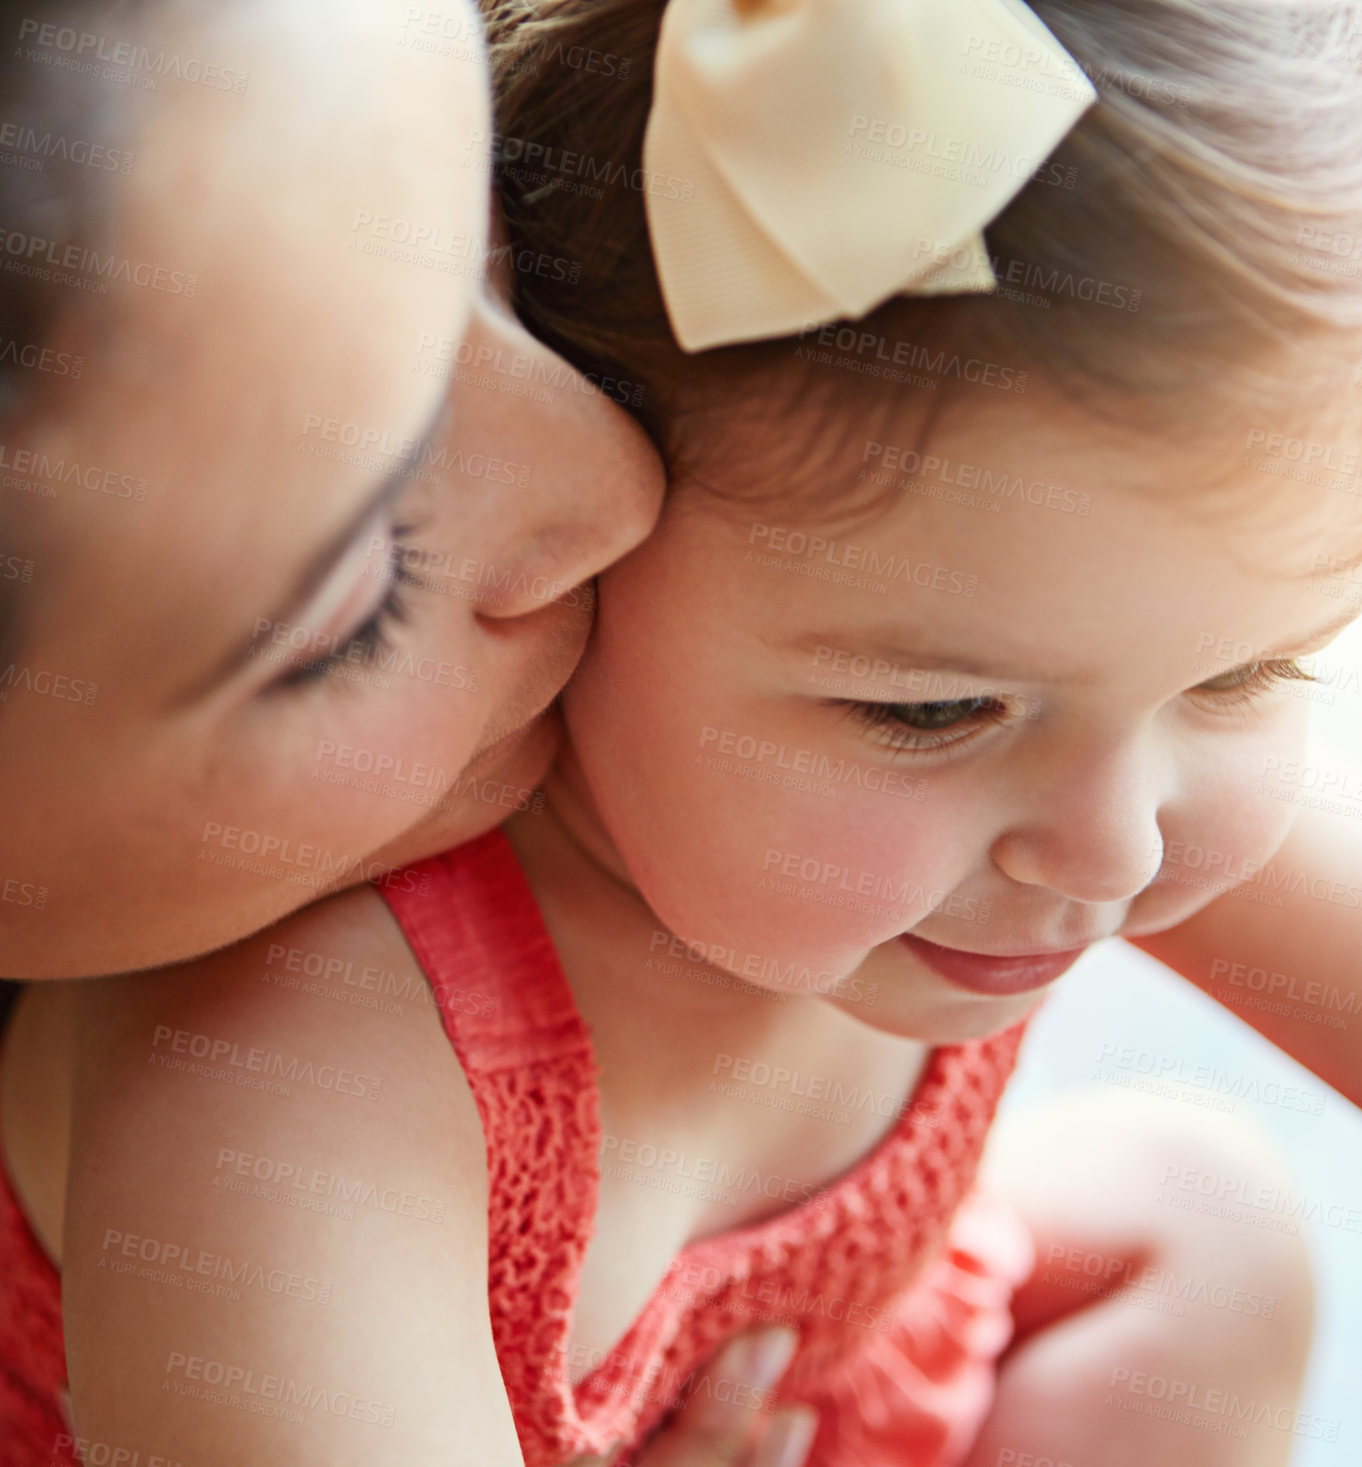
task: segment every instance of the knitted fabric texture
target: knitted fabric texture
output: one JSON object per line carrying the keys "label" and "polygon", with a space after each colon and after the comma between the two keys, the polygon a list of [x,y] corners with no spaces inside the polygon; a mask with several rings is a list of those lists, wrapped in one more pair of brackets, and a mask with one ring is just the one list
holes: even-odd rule
{"label": "knitted fabric texture", "polygon": [[572,1313],[595,1210],[601,1140],[596,1065],[590,1040],[536,905],[507,841],[497,832],[415,868],[430,880],[383,891],[428,976],[482,1116],[489,1172],[489,1291],[494,1338],[527,1467],[554,1467],[576,1456],[640,1442],[703,1378],[703,1364],[729,1337],[749,1325],[782,1322],[802,1337],[781,1397],[815,1404],[821,1413],[813,1467],[947,1467],[967,1447],[991,1399],[994,1360],[1010,1336],[1009,1294],[1031,1269],[1030,1240],[1006,1208],[969,1195],[984,1141],[1021,1038],[1022,1025],[988,1039],[935,1049],[897,1128],[867,1158],[809,1202],[765,1221],[685,1247],[620,1343],[574,1389],[568,1373]]}
{"label": "knitted fabric texture", "polygon": [[10,1188],[7,1176],[0,1173],[0,1467],[65,1467],[76,1462],[62,1404],[66,1384],[59,1275],[35,1237]]}

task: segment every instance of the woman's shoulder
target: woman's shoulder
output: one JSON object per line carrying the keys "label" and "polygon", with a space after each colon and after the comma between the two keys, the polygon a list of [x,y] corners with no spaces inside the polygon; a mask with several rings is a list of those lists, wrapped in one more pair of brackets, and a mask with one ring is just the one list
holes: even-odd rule
{"label": "woman's shoulder", "polygon": [[[172,1426],[199,1450],[211,1425],[238,1456],[257,1459],[279,1427],[228,1411],[209,1424],[192,1383],[235,1368],[350,1393],[346,1420],[309,1419],[310,1462],[352,1456],[355,1421],[384,1426],[415,1460],[426,1447],[430,1380],[456,1375],[470,1387],[453,1393],[442,1431],[484,1399],[501,1461],[518,1460],[492,1342],[486,1290],[487,1170],[480,1122],[472,1094],[420,974],[380,896],[362,889],[328,899],[237,945],[175,968],[89,984],[79,1025],[63,1288],[74,1400],[85,1429],[134,1433],[101,1439],[145,1440]],[[167,1405],[151,1393],[153,1383],[186,1394]]]}
{"label": "woman's shoulder", "polygon": [[[440,1092],[447,1105],[450,1091],[467,1091],[422,969],[383,899],[367,885],[323,899],[240,942],[179,965],[83,984],[76,1024],[83,1090],[109,1085],[117,1072],[121,1090],[148,1088],[165,1100],[174,1091],[192,1108],[227,1113],[272,1097],[300,1115],[347,1099],[376,1099],[386,1091]],[[381,1115],[378,1111],[350,1122],[366,1128]]]}
{"label": "woman's shoulder", "polygon": [[[295,1031],[337,1034],[356,1029],[378,1050],[391,1041],[393,1033],[433,1011],[421,967],[384,899],[368,884],[318,900],[239,942],[184,962],[83,985],[92,1007],[136,1013],[150,1005],[181,1015],[235,1022],[268,1021],[280,1036]],[[398,1023],[374,1025],[375,1012]]]}
{"label": "woman's shoulder", "polygon": [[326,1174],[399,1171],[477,1197],[468,1215],[482,1225],[486,1184],[485,1151],[476,1103],[420,968],[381,897],[367,886],[326,898],[243,941],[183,964],[80,985],[72,1057],[71,1183],[105,1184],[103,1158],[115,1155],[149,1187],[163,1188],[162,1163],[144,1143],[154,1137],[162,1158],[167,1147],[229,1189],[243,1158],[270,1158],[286,1168],[300,1135]]}

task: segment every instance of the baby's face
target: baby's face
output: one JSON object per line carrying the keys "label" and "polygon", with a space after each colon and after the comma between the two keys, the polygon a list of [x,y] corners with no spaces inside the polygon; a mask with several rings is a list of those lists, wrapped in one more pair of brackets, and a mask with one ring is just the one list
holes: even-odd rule
{"label": "baby's face", "polygon": [[[769,987],[814,988],[879,1028],[941,1042],[990,1032],[1024,1015],[1072,956],[980,965],[921,943],[985,955],[1070,954],[1112,934],[1143,935],[1177,923],[1268,860],[1286,835],[1292,806],[1274,795],[1273,772],[1301,753],[1310,691],[1285,662],[1321,649],[1362,607],[1362,576],[1333,558],[1355,554],[1362,526],[1362,442],[1319,427],[1342,492],[1272,476],[1297,453],[1261,424],[1239,426],[1199,453],[1157,436],[1100,427],[1061,402],[1032,394],[996,408],[944,414],[925,456],[846,432],[822,497],[752,499],[757,464],[728,455],[674,485],[656,534],[603,578],[599,626],[565,706],[588,806],[632,881],[664,924],[722,968]],[[867,513],[835,523],[827,509],[847,483],[881,492]]]}

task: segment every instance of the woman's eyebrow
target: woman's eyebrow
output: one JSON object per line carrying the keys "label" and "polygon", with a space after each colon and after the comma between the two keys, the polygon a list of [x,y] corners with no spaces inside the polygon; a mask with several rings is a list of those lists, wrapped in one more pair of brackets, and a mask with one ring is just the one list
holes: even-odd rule
{"label": "woman's eyebrow", "polygon": [[434,413],[412,447],[344,524],[316,549],[299,571],[288,593],[272,613],[255,619],[255,630],[216,663],[210,671],[174,699],[175,706],[182,706],[197,699],[248,663],[276,626],[290,624],[307,606],[374,516],[399,495],[410,484],[412,464],[420,464],[437,435],[442,431],[448,402],[448,394],[441,394]]}
{"label": "woman's eyebrow", "polygon": [[0,665],[5,665],[12,661],[17,654],[20,643],[19,611],[18,598],[12,586],[3,583],[0,587]]}
{"label": "woman's eyebrow", "polygon": [[[11,578],[0,580],[0,671],[11,665],[18,656],[24,641],[25,610],[19,590],[22,581]],[[7,516],[0,514],[0,545],[17,551],[20,547],[14,543],[11,534],[13,527]]]}

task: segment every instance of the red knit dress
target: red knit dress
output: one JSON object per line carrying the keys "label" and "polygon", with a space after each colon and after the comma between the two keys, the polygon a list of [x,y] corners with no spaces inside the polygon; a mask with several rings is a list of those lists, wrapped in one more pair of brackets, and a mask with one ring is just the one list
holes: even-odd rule
{"label": "red knit dress", "polygon": [[[973,1178],[999,1095],[1015,1061],[1021,1025],[983,1041],[936,1048],[895,1131],[814,1199],[764,1221],[686,1246],[624,1337],[574,1388],[569,1379],[570,1329],[582,1263],[593,1225],[602,1138],[593,1047],[526,881],[505,837],[497,831],[417,867],[431,879],[406,892],[393,884],[382,890],[430,982],[483,1120],[489,1172],[489,1299],[494,1340],[527,1467],[555,1467],[577,1456],[642,1442],[690,1390],[714,1389],[704,1364],[731,1335],[754,1324],[784,1323],[799,1331],[800,1346],[780,1399],[811,1403],[821,1414],[810,1467],[951,1467],[964,1456],[992,1400],[995,1359],[1010,1337],[1009,1295],[1033,1264],[1029,1237],[1010,1211],[971,1192]],[[65,1380],[58,1274],[42,1251],[5,1182],[0,1188],[0,1467],[65,1467],[76,1463],[61,1403]]]}

